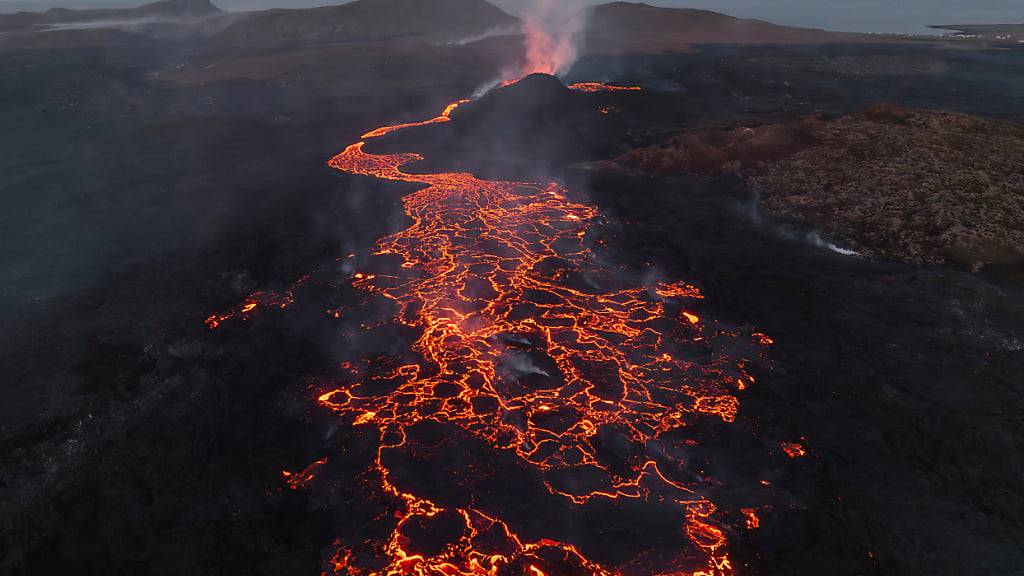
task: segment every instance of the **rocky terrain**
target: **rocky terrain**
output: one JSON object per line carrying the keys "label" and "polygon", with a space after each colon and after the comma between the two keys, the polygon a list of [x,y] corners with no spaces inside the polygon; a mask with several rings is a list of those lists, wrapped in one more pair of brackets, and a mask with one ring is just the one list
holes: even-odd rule
{"label": "rocky terrain", "polygon": [[924,57],[917,55],[881,54],[861,57],[851,56],[839,56],[833,57],[827,54],[816,54],[801,58],[788,58],[766,57],[755,60],[756,63],[772,69],[796,72],[805,74],[810,73],[869,76],[874,75],[938,75],[948,73],[949,65],[941,59]]}
{"label": "rocky terrain", "polygon": [[640,3],[615,2],[591,8],[584,45],[589,53],[648,53],[688,51],[701,44],[711,43],[732,44],[818,44],[832,42],[854,42],[877,41],[868,35],[829,32],[821,30],[781,26],[762,21],[737,18],[706,10],[663,8]]}
{"label": "rocky terrain", "polygon": [[1015,264],[1024,260],[1024,127],[968,115],[879,105],[861,113],[832,118],[812,117],[792,122],[755,127],[696,131],[680,134],[659,145],[630,152],[618,160],[623,164],[658,174],[735,172],[743,175],[772,214],[843,237],[863,255],[919,263],[954,263],[979,268],[988,264]]}
{"label": "rocky terrain", "polygon": [[[152,18],[143,26],[103,17],[72,29],[28,26],[0,33],[0,167],[5,210],[0,213],[0,552],[0,574],[322,574],[340,538],[361,543],[380,537],[368,527],[393,522],[386,503],[362,491],[377,440],[315,407],[315,389],[339,367],[339,349],[372,359],[403,347],[409,330],[384,330],[360,293],[336,291],[359,268],[376,240],[409,225],[402,201],[420,185],[339,173],[326,162],[374,127],[434,118],[449,102],[470,97],[522,56],[522,37],[504,34],[458,45],[464,26],[423,13],[423,26],[394,16],[424,3],[363,0],[378,12],[335,9]],[[692,313],[771,337],[770,363],[741,397],[735,424],[705,420],[676,475],[717,478],[724,508],[746,507],[753,490],[772,494],[777,505],[759,511],[759,528],[729,524],[729,550],[737,576],[1015,574],[1024,563],[1022,384],[1024,365],[1024,266],[987,267],[979,273],[927,262],[1014,262],[999,246],[1020,247],[1013,202],[1024,110],[1024,49],[1002,42],[997,51],[975,38],[887,43],[869,36],[836,36],[692,11],[619,4],[595,10],[592,41],[564,79],[538,75],[465,104],[444,121],[368,142],[368,152],[422,152],[409,171],[468,171],[480,177],[563,181],[574,199],[600,212],[586,238],[597,262],[640,287],[683,278],[706,293]],[[555,526],[581,550],[629,576],[648,576],[650,563],[678,546],[679,522],[624,521],[612,508],[547,508],[507,459],[444,442],[443,460],[424,459],[403,476],[465,496],[477,489],[513,508],[523,533],[544,536]],[[848,207],[881,229],[874,249],[863,225],[851,221],[850,244],[878,258],[848,258],[792,234]],[[211,332],[208,316],[241,309],[250,294],[292,291],[296,302],[288,310],[258,309]],[[282,471],[298,471],[331,454],[319,489],[294,489]],[[908,224],[968,222],[955,236],[919,235]],[[999,242],[962,257],[946,247],[964,238],[994,238]],[[580,92],[565,87],[576,82],[605,82],[642,90]],[[448,463],[477,465],[470,484],[451,485]],[[789,222],[756,217],[754,190]],[[880,252],[885,244],[921,252],[911,265]],[[600,162],[640,149],[648,151],[627,169]],[[791,459],[778,442],[801,442],[806,455]],[[900,105],[862,112],[878,101]],[[373,36],[351,34],[355,21]],[[443,446],[424,441],[425,455]]]}

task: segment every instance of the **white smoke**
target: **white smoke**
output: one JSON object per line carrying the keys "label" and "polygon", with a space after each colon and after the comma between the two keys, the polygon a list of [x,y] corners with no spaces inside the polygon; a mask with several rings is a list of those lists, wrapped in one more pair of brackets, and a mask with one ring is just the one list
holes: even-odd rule
{"label": "white smoke", "polygon": [[861,256],[861,254],[854,250],[840,246],[823,238],[818,232],[812,232],[807,234],[807,241],[819,247],[825,248],[836,253],[847,256]]}
{"label": "white smoke", "polygon": [[526,54],[520,76],[536,73],[559,75],[567,73],[579,55],[579,43],[582,39],[586,23],[585,1],[581,0],[531,0],[522,15]]}
{"label": "white smoke", "polygon": [[519,29],[514,25],[502,25],[471,36],[447,41],[446,45],[464,45],[473,43],[495,37],[512,35],[518,33]]}

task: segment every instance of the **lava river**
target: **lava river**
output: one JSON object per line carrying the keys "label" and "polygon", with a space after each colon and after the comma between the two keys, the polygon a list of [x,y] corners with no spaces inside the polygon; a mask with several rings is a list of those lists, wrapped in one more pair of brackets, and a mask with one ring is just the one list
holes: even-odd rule
{"label": "lava river", "polygon": [[[602,263],[588,234],[600,218],[597,209],[578,200],[560,184],[483,180],[469,173],[413,173],[405,169],[424,158],[412,153],[378,155],[366,151],[367,141],[413,126],[447,122],[460,102],[429,121],[378,128],[330,160],[330,166],[345,173],[416,184],[421,187],[402,199],[409,226],[378,241],[373,256],[392,265],[351,275],[355,289],[392,303],[395,323],[417,336],[404,360],[343,359],[346,376],[317,391],[319,405],[352,425],[372,430],[379,436],[374,464],[365,475],[393,508],[384,537],[339,542],[323,573],[343,575],[503,575],[640,574],[724,576],[735,572],[726,547],[730,531],[757,527],[755,509],[722,511],[713,501],[712,482],[682,472],[687,448],[697,442],[686,433],[701,418],[733,422],[739,410],[738,392],[755,383],[750,368],[764,357],[770,338],[749,329],[727,328],[699,314],[702,292],[686,282],[628,283],[627,275]],[[426,423],[456,429],[505,460],[532,471],[551,506],[538,504],[527,538],[517,521],[472,492],[458,506],[442,503],[394,473],[394,456],[409,447],[411,430]],[[674,551],[616,565],[599,562],[572,534],[542,535],[545,515],[625,501],[654,507],[677,518],[667,537],[675,539]],[[296,490],[316,481],[331,455],[300,472],[286,473],[287,482]],[[472,467],[453,474],[452,485],[471,486],[463,477],[481,473]],[[254,299],[237,312],[248,315],[261,304]],[[289,296],[269,299],[272,306],[290,304]],[[211,328],[232,316],[213,316]],[[429,546],[418,542],[425,533],[434,540]],[[746,518],[742,529],[731,518]],[[611,437],[622,449],[609,449]]]}

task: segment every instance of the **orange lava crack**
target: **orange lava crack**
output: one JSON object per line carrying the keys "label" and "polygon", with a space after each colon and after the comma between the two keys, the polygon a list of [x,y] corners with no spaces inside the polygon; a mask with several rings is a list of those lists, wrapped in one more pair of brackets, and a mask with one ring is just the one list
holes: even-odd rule
{"label": "orange lava crack", "polygon": [[[602,429],[621,431],[634,445],[647,446],[708,416],[733,423],[741,410],[736,394],[755,383],[746,366],[764,355],[772,340],[764,333],[729,331],[695,312],[704,296],[698,288],[680,281],[646,286],[599,288],[601,278],[617,275],[601,266],[588,245],[588,232],[599,215],[596,208],[573,200],[569,191],[558,184],[484,180],[467,173],[410,174],[402,168],[424,158],[413,153],[378,155],[365,152],[366,141],[410,127],[448,122],[463,99],[430,120],[377,128],[330,160],[328,165],[345,173],[423,185],[402,200],[410,226],[377,242],[374,255],[396,257],[402,262],[394,272],[354,273],[352,286],[395,303],[395,322],[414,330],[417,361],[383,370],[365,370],[368,361],[341,363],[350,378],[318,393],[318,404],[355,425],[374,428],[381,439],[371,473],[397,510],[394,526],[387,540],[357,543],[338,541],[323,574],[362,576],[556,576],[569,573],[610,576],[619,572],[589,560],[574,544],[552,540],[526,541],[494,513],[474,508],[445,508],[395,485],[382,454],[405,445],[409,428],[428,421],[454,426],[542,472],[585,470],[603,477],[601,487],[575,490],[545,479],[547,491],[578,506],[596,499],[643,499],[675,507],[680,517],[679,538],[687,546],[685,566],[658,572],[664,576],[726,576],[733,573],[719,511],[711,501],[649,460],[631,461],[626,469],[609,466],[597,450]],[[263,308],[287,308],[308,276],[284,292],[257,292],[227,313],[211,316],[205,323],[213,330],[232,318],[246,318]],[[458,527],[458,536],[439,551],[415,553],[406,529],[445,515]],[[290,489],[305,488],[323,472],[326,457],[299,472],[281,472]],[[634,91],[641,88],[581,82],[570,87],[581,92]],[[724,351],[730,341],[746,342],[754,357],[736,357]],[[750,529],[760,524],[752,508],[737,512]],[[340,319],[341,308],[326,313]]]}
{"label": "orange lava crack", "polygon": [[588,93],[605,92],[627,92],[640,91],[643,89],[638,86],[619,86],[593,82],[585,82],[583,83],[577,83],[569,85],[569,88],[575,90]]}
{"label": "orange lava crack", "polygon": [[[346,173],[425,185],[402,200],[411,226],[379,241],[374,254],[400,256],[402,272],[394,275],[356,274],[353,286],[393,301],[397,306],[396,320],[420,334],[413,346],[423,360],[366,378],[391,384],[389,393],[363,396],[360,380],[322,393],[318,403],[358,425],[377,427],[381,442],[375,466],[384,490],[403,503],[397,524],[383,551],[389,565],[371,570],[360,568],[352,550],[341,544],[326,572],[334,574],[423,575],[547,574],[550,563],[539,550],[557,550],[582,573],[601,575],[615,573],[586,559],[573,545],[551,541],[524,543],[500,520],[475,509],[456,509],[464,524],[463,537],[430,557],[409,553],[402,535],[405,524],[446,511],[430,501],[392,486],[380,453],[404,444],[406,430],[419,422],[434,421],[458,426],[496,449],[510,451],[539,470],[586,468],[603,471],[607,488],[573,494],[546,483],[550,492],[581,505],[594,498],[647,498],[654,492],[675,494],[669,501],[681,508],[684,521],[679,533],[705,554],[704,567],[685,574],[713,576],[731,574],[724,530],[714,525],[715,506],[688,487],[665,476],[651,460],[628,475],[610,471],[599,459],[593,439],[605,425],[627,429],[630,439],[641,444],[688,425],[696,417],[710,414],[732,423],[740,407],[734,391],[755,380],[745,371],[746,361],[714,353],[709,361],[696,362],[668,353],[680,342],[709,347],[715,338],[742,335],[711,331],[695,313],[680,309],[704,298],[699,289],[682,282],[601,292],[566,281],[566,274],[597,267],[586,244],[587,231],[599,214],[594,207],[575,202],[561,185],[483,180],[468,173],[409,174],[401,168],[423,159],[419,154],[367,154],[364,140],[345,149],[328,163]],[[379,128],[365,135],[366,140],[408,127],[448,121],[458,102],[430,121]],[[509,545],[497,553],[477,547],[478,534],[497,529]],[[640,89],[586,83],[571,86],[584,92]],[[744,335],[760,346],[768,337]]]}

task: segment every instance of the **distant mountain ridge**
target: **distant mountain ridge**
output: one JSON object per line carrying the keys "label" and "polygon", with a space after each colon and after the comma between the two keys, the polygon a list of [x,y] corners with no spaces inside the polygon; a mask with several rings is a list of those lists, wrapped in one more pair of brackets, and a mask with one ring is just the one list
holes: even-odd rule
{"label": "distant mountain ridge", "polygon": [[29,12],[22,12],[0,16],[0,30],[7,30],[70,24],[111,21],[143,21],[149,19],[190,20],[200,20],[223,14],[223,12],[208,0],[160,0],[134,8],[75,10],[64,8],[52,8],[43,13]]}
{"label": "distant mountain ridge", "polygon": [[782,26],[759,20],[739,18],[707,10],[658,7],[642,3],[614,2],[590,7],[585,39],[586,52],[599,53],[685,51],[703,43],[768,44],[808,44],[841,41],[865,41],[866,35],[830,32],[823,30]]}
{"label": "distant mountain ridge", "polygon": [[[441,43],[484,37],[495,31],[516,33],[520,21],[486,0],[357,0],[344,4],[302,9],[281,9],[225,13],[208,0],[162,0],[134,8],[91,10],[52,9],[46,12],[0,15],[0,32],[14,31],[31,34],[35,31],[83,28],[117,28],[147,37],[206,37],[225,41],[253,43],[286,41],[357,42],[412,38]],[[706,10],[663,8],[640,3],[614,2],[585,9],[588,24],[582,38],[582,54],[651,53],[689,51],[699,44],[804,44],[879,41],[880,37],[783,26],[762,21],[737,18]]]}
{"label": "distant mountain ridge", "polygon": [[175,16],[204,17],[222,13],[222,11],[208,0],[159,0],[127,11],[139,16],[157,15],[164,16]]}
{"label": "distant mountain ridge", "polygon": [[351,41],[356,40],[375,40],[415,36],[435,36],[453,39],[480,34],[491,30],[515,25],[518,20],[484,0],[357,0],[348,4],[305,9],[279,9],[248,13],[216,33],[216,37],[236,40],[306,39]]}

